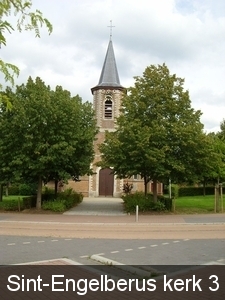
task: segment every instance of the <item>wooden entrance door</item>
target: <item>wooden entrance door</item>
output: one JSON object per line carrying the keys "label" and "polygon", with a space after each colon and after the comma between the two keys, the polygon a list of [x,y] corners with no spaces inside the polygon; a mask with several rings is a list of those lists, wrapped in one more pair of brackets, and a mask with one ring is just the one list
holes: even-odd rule
{"label": "wooden entrance door", "polygon": [[104,168],[106,169],[101,169],[99,173],[99,196],[113,196],[114,180],[114,176],[111,169],[109,168]]}

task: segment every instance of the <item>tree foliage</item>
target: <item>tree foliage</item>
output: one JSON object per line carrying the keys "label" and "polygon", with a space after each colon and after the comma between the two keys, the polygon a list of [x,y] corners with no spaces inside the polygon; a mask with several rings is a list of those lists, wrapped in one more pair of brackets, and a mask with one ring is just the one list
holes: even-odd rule
{"label": "tree foliage", "polygon": [[[29,31],[34,31],[36,37],[40,37],[40,27],[45,26],[50,34],[52,31],[52,25],[47,18],[45,18],[40,10],[32,10],[32,0],[1,0],[0,3],[0,45],[7,46],[7,33],[11,33],[16,30],[20,32],[24,30]],[[19,75],[19,68],[11,63],[5,62],[0,58],[0,71],[4,76],[5,81],[11,83],[13,86],[15,77]],[[16,28],[9,20],[9,16],[14,16],[17,20]]]}
{"label": "tree foliage", "polygon": [[[178,78],[175,74],[171,75],[167,66],[164,64],[159,66],[152,65],[146,68],[142,77],[138,76],[133,78],[136,80],[134,86],[128,89],[128,93],[122,101],[121,115],[117,120],[117,130],[106,134],[105,143],[100,146],[102,154],[102,165],[106,165],[114,167],[114,172],[120,177],[130,177],[136,174],[140,174],[144,181],[147,193],[147,184],[149,180],[153,180],[153,186],[156,188],[157,181],[168,181],[169,177],[174,182],[184,181],[191,178],[196,172],[201,160],[205,155],[204,145],[205,137],[203,130],[203,126],[200,121],[201,112],[192,109],[188,91],[183,90],[184,79]],[[154,199],[156,202],[156,189],[154,189]]]}
{"label": "tree foliage", "polygon": [[96,134],[96,128],[94,114],[91,105],[87,103],[83,103],[79,96],[71,97],[70,93],[58,85],[54,91],[39,78],[34,80],[30,77],[26,84],[18,85],[15,93],[7,88],[6,94],[13,105],[11,110],[7,111],[4,105],[1,105],[0,128],[0,156],[1,168],[0,175],[6,181],[17,180],[21,178],[28,178],[39,183],[39,192],[37,200],[37,207],[40,208],[41,198],[41,186],[43,181],[67,179],[69,177],[82,175],[90,171],[90,164],[93,159],[94,152],[93,147],[93,141]]}

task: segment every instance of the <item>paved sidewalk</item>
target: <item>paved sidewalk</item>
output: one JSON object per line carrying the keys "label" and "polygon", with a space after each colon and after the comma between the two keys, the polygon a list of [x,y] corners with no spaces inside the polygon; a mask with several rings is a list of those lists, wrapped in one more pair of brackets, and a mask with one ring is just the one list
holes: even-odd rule
{"label": "paved sidewalk", "polygon": [[118,198],[84,198],[82,203],[67,212],[63,214],[45,213],[0,213],[0,235],[7,235],[46,236],[72,238],[95,238],[136,239],[157,239],[159,236],[166,239],[171,238],[199,238],[225,238],[225,214],[186,215],[178,215],[170,213],[140,214],[137,219],[135,214],[129,215],[124,213],[123,208],[122,200]]}
{"label": "paved sidewalk", "polygon": [[0,223],[5,222],[47,222],[51,223],[55,222],[60,223],[88,224],[130,224],[135,223],[142,224],[216,224],[225,224],[225,213],[221,213],[186,215],[168,213],[142,214],[140,212],[137,219],[135,214],[126,214],[123,209],[123,202],[121,198],[100,197],[92,198],[84,197],[83,202],[63,214],[45,213],[23,213],[25,212],[17,213],[0,213]]}
{"label": "paved sidewalk", "polygon": [[83,201],[77,206],[64,213],[64,215],[88,215],[103,216],[101,215],[110,216],[115,216],[126,215],[126,213],[124,213],[123,206],[123,200],[120,198],[103,197],[93,198],[84,197]]}

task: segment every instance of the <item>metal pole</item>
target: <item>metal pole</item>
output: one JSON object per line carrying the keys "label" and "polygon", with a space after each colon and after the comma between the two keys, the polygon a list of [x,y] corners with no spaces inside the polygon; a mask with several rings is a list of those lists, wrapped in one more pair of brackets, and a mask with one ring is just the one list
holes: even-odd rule
{"label": "metal pole", "polygon": [[216,193],[217,195],[216,188],[216,184],[215,187],[215,191],[214,204],[214,213],[216,213],[216,196],[217,198]]}
{"label": "metal pole", "polygon": [[169,198],[171,199],[172,198],[171,187],[171,179],[169,179]]}
{"label": "metal pole", "polygon": [[138,205],[136,205],[136,222],[138,222]]}

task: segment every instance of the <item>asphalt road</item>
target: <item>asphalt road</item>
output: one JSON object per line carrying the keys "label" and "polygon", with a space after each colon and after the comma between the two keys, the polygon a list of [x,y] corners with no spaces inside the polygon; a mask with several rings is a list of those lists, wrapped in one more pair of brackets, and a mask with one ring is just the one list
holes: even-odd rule
{"label": "asphalt road", "polygon": [[89,258],[93,255],[97,254],[102,256],[125,264],[146,265],[189,265],[204,264],[212,262],[221,262],[225,264],[225,239],[194,239],[156,239],[158,240],[141,239],[124,240],[118,239],[80,239],[74,238],[70,239],[66,238],[35,237],[0,236],[0,246],[1,250],[0,261],[0,265],[24,263],[50,259],[67,258],[85,264],[92,264],[96,263]]}
{"label": "asphalt road", "polygon": [[0,265],[15,264],[53,259],[66,258],[85,264],[93,264],[97,263],[89,258],[95,254],[126,264],[169,265],[191,265],[211,263],[225,263],[225,214],[195,215],[140,215],[139,222],[135,222],[135,216],[121,215],[117,216],[101,215],[97,216],[89,215],[64,215],[12,214],[0,214]]}
{"label": "asphalt road", "polygon": [[58,264],[75,262],[91,266],[92,270],[104,266],[99,266],[99,262],[92,257],[109,260],[113,260],[126,265],[142,265],[149,266],[156,271],[177,274],[181,271],[188,270],[191,266],[207,264],[225,264],[225,214],[195,215],[140,215],[139,222],[135,222],[135,216],[121,215],[93,215],[93,211],[87,215],[80,211],[77,215],[63,215],[15,214],[0,214],[0,265],[6,265],[32,263],[45,264]]}

